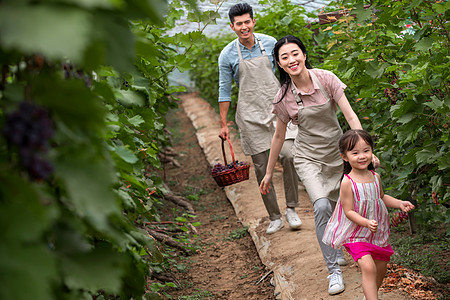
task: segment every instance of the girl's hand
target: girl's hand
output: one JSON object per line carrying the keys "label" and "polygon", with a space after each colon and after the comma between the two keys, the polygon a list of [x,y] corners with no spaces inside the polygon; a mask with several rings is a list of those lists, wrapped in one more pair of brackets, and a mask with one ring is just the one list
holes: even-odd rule
{"label": "girl's hand", "polygon": [[372,233],[376,233],[378,226],[378,225],[377,221],[373,220],[369,220],[367,227]]}
{"label": "girl's hand", "polygon": [[407,201],[401,201],[400,206],[399,208],[404,212],[408,212],[415,208],[415,207],[411,202]]}
{"label": "girl's hand", "polygon": [[272,178],[273,177],[267,174],[266,174],[261,182],[260,186],[260,190],[261,194],[265,195],[266,194],[270,191],[271,188],[270,183]]}

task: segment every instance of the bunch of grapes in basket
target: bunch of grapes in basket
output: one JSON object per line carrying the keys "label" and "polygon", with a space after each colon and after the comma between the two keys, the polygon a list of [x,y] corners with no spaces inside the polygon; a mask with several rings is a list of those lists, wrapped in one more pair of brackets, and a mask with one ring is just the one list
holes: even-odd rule
{"label": "bunch of grapes in basket", "polygon": [[[226,165],[222,165],[221,163],[218,163],[214,165],[211,171],[211,172],[213,175],[222,173],[223,172],[234,169],[234,164],[232,163],[230,163]],[[237,159],[235,162],[237,167],[239,168],[240,167],[245,166],[249,163],[245,162],[239,162]]]}
{"label": "bunch of grapes in basket", "polygon": [[391,219],[390,226],[395,227],[402,223],[404,220],[408,219],[408,213],[401,211],[399,212],[394,212]]}

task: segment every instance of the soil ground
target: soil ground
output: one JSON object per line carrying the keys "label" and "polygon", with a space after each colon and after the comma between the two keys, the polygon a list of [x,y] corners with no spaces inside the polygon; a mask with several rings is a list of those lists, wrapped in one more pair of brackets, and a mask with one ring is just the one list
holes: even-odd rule
{"label": "soil ground", "polygon": [[174,111],[167,117],[168,127],[173,134],[174,143],[173,148],[180,155],[176,158],[182,166],[165,165],[163,176],[173,192],[195,200],[190,202],[194,205],[196,217],[193,221],[202,223],[197,228],[199,237],[194,241],[196,246],[200,248],[196,253],[186,259],[180,256],[180,263],[187,265],[186,271],[180,272],[176,274],[177,281],[181,284],[182,289],[168,292],[175,299],[275,299],[274,288],[270,283],[271,275],[257,284],[254,284],[268,271],[261,261],[252,239],[244,225],[239,221],[231,204],[227,199],[224,189],[219,187],[210,174],[211,167],[198,143],[194,127],[181,108]]}
{"label": "soil ground", "polygon": [[[285,227],[279,233],[269,236],[264,233],[269,221],[267,217],[252,218],[251,213],[266,215],[262,204],[250,212],[245,202],[250,201],[249,197],[259,199],[259,195],[252,190],[249,195],[244,195],[244,202],[238,196],[249,192],[239,188],[240,183],[230,188],[220,188],[209,174],[213,160],[209,155],[211,151],[204,143],[205,136],[199,135],[200,128],[194,128],[192,122],[196,117],[181,108],[170,112],[167,117],[168,126],[174,137],[174,149],[179,155],[177,159],[182,167],[166,165],[163,171],[163,177],[173,191],[192,200],[196,217],[194,221],[202,224],[197,227],[198,237],[194,240],[198,250],[192,256],[180,256],[178,260],[179,266],[185,265],[184,270],[175,274],[176,280],[182,288],[168,291],[173,299],[337,299],[362,299],[359,269],[347,255],[349,266],[343,267],[344,279],[346,283],[346,292],[332,297],[326,293],[327,283],[323,260],[317,253],[318,247],[314,232],[312,206],[303,191],[300,196],[300,206],[297,210],[305,225],[300,231],[291,231]],[[407,280],[401,277],[401,266],[390,266],[391,276],[387,276],[381,299],[439,299],[432,292],[429,283],[419,298],[416,292],[422,288],[418,284],[413,292],[404,287],[410,285],[412,281],[428,282],[423,278],[407,269]],[[203,101],[192,105],[200,105],[199,110],[205,110]],[[219,157],[219,161],[223,161],[220,150],[215,155]],[[194,95],[184,95],[183,99],[197,97]],[[240,155],[238,160],[247,160],[250,158]],[[216,126],[216,119],[212,119],[210,124]],[[278,185],[277,193],[283,194]],[[281,175],[280,165],[277,176]],[[281,255],[278,247],[285,252]],[[269,275],[262,279],[270,271]]]}

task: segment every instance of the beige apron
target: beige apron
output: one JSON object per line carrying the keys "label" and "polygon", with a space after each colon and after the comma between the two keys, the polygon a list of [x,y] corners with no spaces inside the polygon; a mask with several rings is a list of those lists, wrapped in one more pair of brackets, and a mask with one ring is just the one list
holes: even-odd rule
{"label": "beige apron", "polygon": [[274,132],[274,126],[275,116],[272,112],[272,106],[273,100],[279,88],[279,83],[274,74],[272,69],[272,65],[259,38],[255,34],[255,38],[259,44],[262,54],[261,56],[245,60],[242,57],[238,38],[236,41],[237,49],[239,56],[239,93],[235,119],[240,132],[242,148],[245,155],[254,155],[270,149],[272,137]]}
{"label": "beige apron", "polygon": [[310,72],[312,80],[318,84],[327,101],[323,104],[304,107],[291,82],[291,87],[299,105],[298,114],[298,133],[295,142],[294,163],[299,177],[306,189],[312,203],[321,198],[325,197],[333,201],[337,201],[339,196],[340,183],[343,172],[343,161],[339,153],[338,144],[339,139],[342,135],[342,131],[338,122],[334,105],[318,79],[313,72]]}

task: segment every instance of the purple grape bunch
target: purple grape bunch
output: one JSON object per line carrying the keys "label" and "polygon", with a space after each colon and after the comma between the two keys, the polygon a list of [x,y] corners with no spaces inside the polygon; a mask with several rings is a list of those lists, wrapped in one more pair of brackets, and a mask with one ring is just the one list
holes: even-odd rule
{"label": "purple grape bunch", "polygon": [[[211,171],[212,175],[220,174],[222,172],[234,169],[234,164],[232,163],[230,163],[226,165],[222,165],[221,163],[218,163],[214,165]],[[239,167],[247,165],[247,163],[245,162],[239,162],[237,159],[235,162],[237,167]]]}
{"label": "purple grape bunch", "polygon": [[408,219],[409,214],[405,212],[401,211],[392,213],[391,223],[390,221],[390,226],[395,227],[396,227],[400,224],[405,220]]}
{"label": "purple grape bunch", "polygon": [[28,173],[31,178],[39,180],[47,178],[53,171],[53,165],[49,162],[45,160],[42,156],[49,148],[49,141],[53,134],[53,123],[47,110],[29,101],[22,101],[17,110],[7,114],[4,127],[2,132],[10,146],[17,146],[21,164]]}
{"label": "purple grape bunch", "polygon": [[81,69],[75,69],[73,65],[69,63],[65,63],[64,65],[63,63],[64,77],[65,79],[74,78],[79,79],[84,81],[85,84],[89,89],[92,85],[92,78]]}

